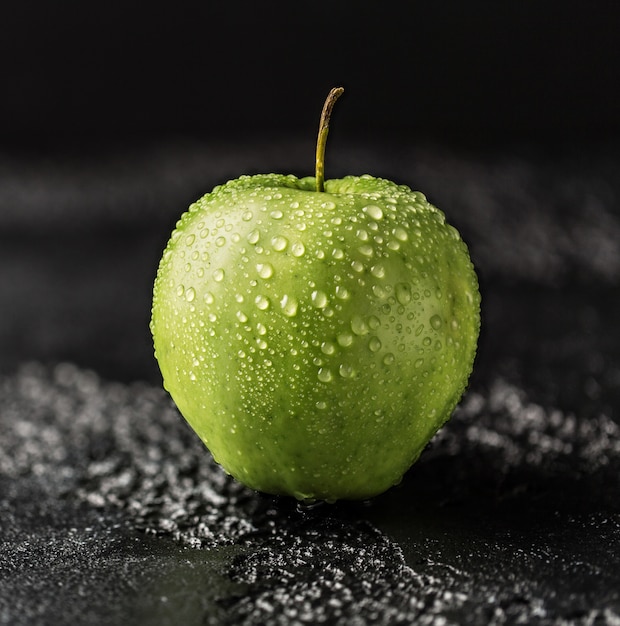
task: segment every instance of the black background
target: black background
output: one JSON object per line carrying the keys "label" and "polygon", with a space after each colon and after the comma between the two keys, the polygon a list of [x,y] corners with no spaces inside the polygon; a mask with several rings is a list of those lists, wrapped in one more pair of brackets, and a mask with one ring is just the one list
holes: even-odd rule
{"label": "black background", "polygon": [[620,10],[613,0],[586,1],[492,2],[477,0],[467,2],[265,2],[85,3],[70,1],[61,3],[27,2],[5,4],[0,21],[1,139],[18,146],[47,144],[53,148],[77,142],[88,145],[99,139],[176,135],[243,139],[261,133],[308,133],[314,126],[324,94],[334,85],[343,84],[349,93],[337,120],[340,136],[361,141],[388,133],[419,140],[461,143],[475,147],[506,142],[571,143],[619,140],[618,93],[620,50],[617,40]]}

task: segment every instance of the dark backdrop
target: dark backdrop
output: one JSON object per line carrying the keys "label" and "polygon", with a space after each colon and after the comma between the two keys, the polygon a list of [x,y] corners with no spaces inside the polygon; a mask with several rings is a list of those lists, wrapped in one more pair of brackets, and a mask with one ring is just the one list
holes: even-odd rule
{"label": "dark backdrop", "polygon": [[[440,623],[617,626],[620,619],[620,302],[620,110],[618,97],[620,2],[609,0],[299,2],[179,1],[174,3],[19,0],[0,8],[0,625],[67,624],[285,624],[291,615],[311,623]],[[188,204],[223,181],[252,171],[312,174],[315,133],[324,96],[337,83],[348,90],[335,109],[326,164],[327,177],[369,172],[420,189],[443,211],[468,244],[482,286],[482,332],[474,372],[463,405],[399,486],[369,503],[305,509],[243,489],[218,470],[163,393],[149,329],[153,279],[169,234]]]}
{"label": "dark backdrop", "polygon": [[35,0],[5,4],[0,17],[0,140],[13,145],[91,143],[100,139],[171,135],[237,138],[263,131],[281,133],[313,131],[320,106],[327,89],[342,82],[348,92],[347,105],[339,105],[338,133],[364,141],[374,134],[405,134],[426,140],[477,146],[509,142],[567,143],[617,140],[620,135],[618,100],[620,5],[612,0],[585,1],[495,2],[476,0],[465,2],[219,2],[115,3],[67,1],[59,4]]}

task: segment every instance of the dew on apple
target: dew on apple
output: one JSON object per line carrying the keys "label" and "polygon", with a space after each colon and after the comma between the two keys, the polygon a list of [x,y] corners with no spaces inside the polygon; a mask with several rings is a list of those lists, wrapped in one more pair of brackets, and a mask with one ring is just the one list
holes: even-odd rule
{"label": "dew on apple", "polygon": [[386,365],[392,365],[395,361],[395,355],[392,353],[388,353],[384,356],[383,363]]}
{"label": "dew on apple", "polygon": [[222,282],[225,276],[225,270],[221,268],[217,268],[213,273],[213,277],[214,281],[218,282]]}
{"label": "dew on apple", "polygon": [[318,378],[321,382],[327,383],[332,381],[333,380],[333,376],[332,372],[328,368],[320,367],[317,374]]}
{"label": "dew on apple", "polygon": [[381,340],[377,337],[372,337],[369,342],[368,346],[371,352],[377,352],[381,349],[382,345]]}
{"label": "dew on apple", "polygon": [[269,298],[263,295],[257,295],[255,299],[255,304],[258,309],[262,311],[264,311],[268,309],[270,305],[270,301]]}
{"label": "dew on apple", "polygon": [[337,343],[342,347],[348,347],[352,345],[353,343],[353,335],[349,333],[342,333],[338,335],[337,339]]}
{"label": "dew on apple", "polygon": [[371,267],[371,273],[374,277],[379,278],[384,278],[386,272],[385,267],[381,264],[379,263]]}
{"label": "dew on apple", "polygon": [[328,303],[328,297],[323,291],[317,290],[312,292],[311,299],[313,306],[317,308],[322,309],[326,307]]}
{"label": "dew on apple", "polygon": [[284,295],[280,303],[283,311],[286,316],[291,317],[296,316],[298,309],[298,302],[296,298],[288,295]]}
{"label": "dew on apple", "polygon": [[383,217],[383,212],[381,208],[375,205],[370,205],[363,208],[362,210],[368,215],[372,218],[376,220],[381,220]]}
{"label": "dew on apple", "polygon": [[431,327],[435,330],[439,330],[441,328],[443,321],[442,323],[442,319],[439,315],[435,314],[429,319]]}
{"label": "dew on apple", "polygon": [[291,253],[293,256],[298,258],[304,255],[305,251],[305,247],[303,243],[299,241],[296,242],[291,245]]}
{"label": "dew on apple", "polygon": [[274,273],[274,269],[272,264],[268,263],[259,263],[255,266],[260,277],[264,279],[268,279],[272,277]]}
{"label": "dew on apple", "polygon": [[370,315],[367,321],[368,327],[372,330],[376,330],[380,328],[381,324],[381,322],[379,318],[374,315]]}
{"label": "dew on apple", "polygon": [[352,377],[354,373],[353,368],[351,365],[343,363],[339,367],[339,372],[340,376],[344,378],[348,378]]}
{"label": "dew on apple", "polygon": [[285,250],[288,244],[288,240],[283,236],[274,236],[271,240],[271,244],[274,250],[280,252]]}
{"label": "dew on apple", "polygon": [[329,341],[325,341],[323,342],[322,342],[320,347],[322,352],[327,355],[331,355],[335,353],[336,349],[335,345],[331,342]]}
{"label": "dew on apple", "polygon": [[351,328],[354,334],[359,336],[363,336],[369,333],[369,329],[364,319],[360,315],[355,315],[351,321]]}
{"label": "dew on apple", "polygon": [[191,302],[195,299],[196,293],[194,288],[190,287],[185,290],[185,298],[187,302]]}
{"label": "dew on apple", "polygon": [[406,305],[411,301],[412,297],[411,288],[410,284],[403,282],[398,282],[395,287],[395,296],[397,301],[402,305]]}
{"label": "dew on apple", "polygon": [[247,239],[250,244],[255,244],[259,241],[260,237],[260,231],[256,229],[254,229],[248,234]]}

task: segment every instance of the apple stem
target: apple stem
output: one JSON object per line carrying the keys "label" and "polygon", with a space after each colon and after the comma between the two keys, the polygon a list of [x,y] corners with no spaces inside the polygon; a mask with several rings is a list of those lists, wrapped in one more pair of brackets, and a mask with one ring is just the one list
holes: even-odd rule
{"label": "apple stem", "polygon": [[324,192],[324,165],[326,144],[329,128],[329,124],[333,108],[336,101],[344,92],[344,88],[340,87],[336,87],[331,89],[325,101],[322,112],[319,127],[316,150],[316,192]]}

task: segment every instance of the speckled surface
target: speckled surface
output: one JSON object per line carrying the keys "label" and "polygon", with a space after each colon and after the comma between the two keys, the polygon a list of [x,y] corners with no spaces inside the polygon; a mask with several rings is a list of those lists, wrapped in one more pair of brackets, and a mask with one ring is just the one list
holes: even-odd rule
{"label": "speckled surface", "polygon": [[287,624],[291,623],[478,624],[620,624],[620,334],[616,323],[620,274],[620,158],[613,152],[549,156],[507,152],[480,158],[429,147],[394,156],[387,146],[333,150],[334,176],[369,171],[421,189],[460,228],[480,272],[483,300],[483,333],[471,387],[454,415],[399,486],[371,501],[302,508],[289,499],[261,496],[238,485],[215,465],[162,390],[148,335],[150,292],[156,264],[174,221],[191,201],[219,182],[245,171],[287,171],[303,175],[311,145],[292,141],[267,146],[216,147],[185,143],[112,150],[86,159],[28,159],[0,154],[0,289],[4,303],[0,313],[0,624]]}

